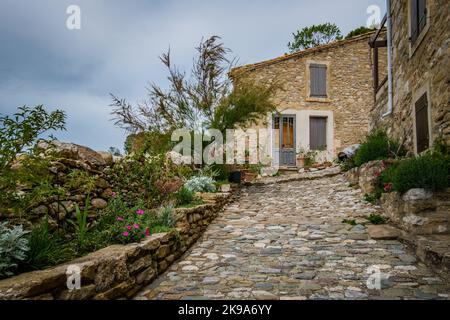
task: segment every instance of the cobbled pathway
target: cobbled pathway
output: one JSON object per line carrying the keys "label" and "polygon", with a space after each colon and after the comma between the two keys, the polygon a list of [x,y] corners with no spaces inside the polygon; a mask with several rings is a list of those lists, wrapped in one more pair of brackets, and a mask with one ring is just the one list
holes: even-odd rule
{"label": "cobbled pathway", "polygon": [[[246,188],[239,199],[225,208],[192,248],[164,274],[138,295],[137,299],[334,299],[449,299],[450,285],[417,260],[404,244],[395,240],[374,241],[368,238],[365,226],[369,222],[364,218],[373,213],[380,213],[380,209],[365,202],[360,191],[350,188],[342,175],[333,177]],[[358,224],[354,226],[343,223],[343,219],[355,219]]]}

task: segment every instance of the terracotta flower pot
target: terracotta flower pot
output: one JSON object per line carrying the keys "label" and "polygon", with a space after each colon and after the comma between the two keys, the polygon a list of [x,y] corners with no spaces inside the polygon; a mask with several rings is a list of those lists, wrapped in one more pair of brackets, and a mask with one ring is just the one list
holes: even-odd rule
{"label": "terracotta flower pot", "polygon": [[303,157],[297,157],[297,167],[304,168],[305,166],[305,160],[307,160]]}

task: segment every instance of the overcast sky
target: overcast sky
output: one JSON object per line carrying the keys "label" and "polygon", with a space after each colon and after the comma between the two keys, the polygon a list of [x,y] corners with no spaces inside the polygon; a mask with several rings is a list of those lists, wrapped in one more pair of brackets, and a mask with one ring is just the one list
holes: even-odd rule
{"label": "overcast sky", "polygon": [[[61,108],[68,113],[67,132],[54,134],[61,140],[85,145],[98,150],[105,150],[112,146],[122,148],[126,133],[115,127],[110,120],[110,92],[126,99],[133,103],[146,97],[145,86],[151,81],[165,85],[165,71],[157,57],[170,46],[174,62],[182,68],[188,68],[191,64],[195,46],[203,36],[219,35],[227,47],[231,48],[241,64],[252,63],[276,57],[287,52],[287,43],[291,40],[293,31],[310,25],[326,22],[334,22],[340,27],[344,35],[351,30],[365,24],[369,16],[366,12],[369,5],[378,5],[385,12],[384,0],[246,0],[62,0],[0,0],[0,114],[11,114],[21,105],[33,106],[43,104],[49,109]],[[68,30],[65,22],[69,16],[66,12],[69,5],[78,5],[81,9],[81,30]]]}

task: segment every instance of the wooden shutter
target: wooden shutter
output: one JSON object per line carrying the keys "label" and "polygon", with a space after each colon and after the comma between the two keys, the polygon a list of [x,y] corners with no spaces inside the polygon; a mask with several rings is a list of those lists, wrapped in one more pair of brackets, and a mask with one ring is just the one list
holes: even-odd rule
{"label": "wooden shutter", "polygon": [[310,64],[310,97],[327,97],[327,66],[319,64]]}
{"label": "wooden shutter", "polygon": [[327,122],[327,118],[325,117],[311,117],[310,120],[310,149],[313,150],[326,150],[327,148],[326,135],[327,135],[326,128]]}
{"label": "wooden shutter", "polygon": [[428,106],[427,95],[426,93],[420,98],[419,98],[415,104],[416,131],[417,153],[420,153],[425,150],[429,148],[429,137],[428,114]]}
{"label": "wooden shutter", "polygon": [[426,18],[427,13],[426,4],[426,0],[418,0],[418,4],[417,8],[418,12],[418,35],[420,35],[420,34],[425,27],[427,22],[427,16]]}
{"label": "wooden shutter", "polygon": [[410,21],[411,19],[411,41],[413,44],[416,40],[418,36],[418,0],[410,0],[411,2],[410,6],[411,10]]}

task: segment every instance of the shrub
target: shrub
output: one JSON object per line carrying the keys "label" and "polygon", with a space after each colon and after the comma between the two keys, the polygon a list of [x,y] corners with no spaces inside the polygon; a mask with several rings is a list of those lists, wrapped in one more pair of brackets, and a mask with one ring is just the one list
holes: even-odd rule
{"label": "shrub", "polygon": [[7,222],[2,222],[0,225],[0,278],[12,276],[15,272],[18,266],[18,263],[26,259],[26,255],[29,250],[28,241],[24,236],[28,233],[24,231],[22,226],[16,226],[12,228],[7,227]]}
{"label": "shrub", "polygon": [[357,224],[355,220],[353,219],[344,219],[343,218],[342,223],[351,225],[352,226],[356,226]]}
{"label": "shrub", "polygon": [[76,252],[67,245],[65,245],[60,237],[56,234],[50,234],[49,227],[47,220],[44,220],[41,224],[33,229],[30,234],[28,240],[30,249],[28,253],[27,257],[22,266],[27,270],[36,270],[55,265],[68,261],[76,256]]}
{"label": "shrub", "polygon": [[185,187],[182,187],[178,192],[176,195],[178,205],[187,205],[191,203],[194,199],[194,192],[193,192],[189,189]]}
{"label": "shrub", "polygon": [[387,159],[392,157],[403,156],[407,153],[403,146],[401,146],[397,140],[389,139],[386,133],[382,131],[375,131],[367,136],[366,142],[362,143],[360,147],[356,153],[354,160],[354,164],[358,167],[365,163],[375,160],[380,160]]}
{"label": "shrub", "polygon": [[162,208],[159,212],[157,218],[158,216],[157,225],[160,226],[170,228],[172,228],[176,226],[176,218],[174,215],[174,208],[171,206],[167,206]]}
{"label": "shrub", "polygon": [[388,183],[392,183],[392,189],[402,193],[414,188],[422,188],[430,190],[437,190],[446,188],[449,184],[449,167],[444,156],[436,154],[427,154],[401,161],[397,166],[392,167],[383,173],[383,180],[386,188]]}
{"label": "shrub", "polygon": [[371,214],[370,216],[366,218],[369,221],[373,224],[376,225],[380,225],[385,224],[387,223],[387,219],[377,214]]}
{"label": "shrub", "polygon": [[[36,143],[38,138],[50,130],[64,130],[65,126],[65,113],[59,110],[49,113],[41,106],[30,108],[25,106],[18,108],[17,112],[12,116],[0,116],[0,188],[2,194],[0,198],[0,208],[12,208],[16,212],[21,213],[25,213],[32,205],[46,197],[57,193],[58,189],[54,184],[48,170],[49,164],[49,160],[41,157],[36,147]],[[25,193],[17,192],[17,186],[25,186],[27,190]]]}
{"label": "shrub", "polygon": [[192,178],[185,183],[184,187],[195,193],[196,192],[214,192],[215,190],[215,185],[214,180],[210,177],[202,176],[198,176]]}

